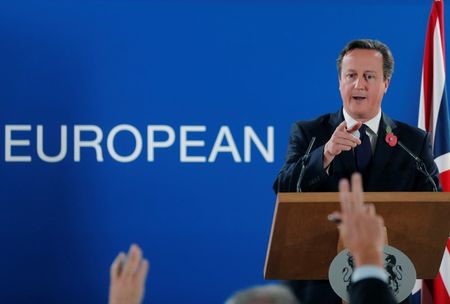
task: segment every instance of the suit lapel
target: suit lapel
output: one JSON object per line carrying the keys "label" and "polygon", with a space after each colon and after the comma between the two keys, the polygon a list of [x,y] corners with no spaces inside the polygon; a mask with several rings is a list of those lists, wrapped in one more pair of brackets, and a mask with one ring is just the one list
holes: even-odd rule
{"label": "suit lapel", "polygon": [[[333,162],[333,166],[339,165],[343,167],[343,171],[348,173],[349,174],[350,174],[356,171],[356,166],[355,164],[354,151],[352,150],[348,151],[344,151],[336,157],[337,162]],[[343,113],[341,108],[338,112],[331,114],[330,119],[330,121],[329,121],[332,126],[333,133],[335,129],[336,129],[341,122],[344,121]]]}
{"label": "suit lapel", "polygon": [[382,179],[382,175],[384,170],[389,162],[393,154],[393,149],[385,141],[386,134],[386,130],[387,126],[391,127],[393,133],[395,134],[396,125],[394,121],[389,117],[383,113],[380,122],[380,126],[378,132],[378,136],[374,156],[372,162],[372,166],[367,184],[367,191],[371,191],[373,189],[373,185]]}

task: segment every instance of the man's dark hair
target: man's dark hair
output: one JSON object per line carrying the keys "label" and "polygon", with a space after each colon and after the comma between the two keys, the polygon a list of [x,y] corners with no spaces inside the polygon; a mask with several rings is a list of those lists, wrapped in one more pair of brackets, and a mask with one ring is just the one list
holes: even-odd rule
{"label": "man's dark hair", "polygon": [[394,59],[392,54],[388,46],[381,42],[377,40],[367,39],[361,39],[357,40],[353,40],[348,43],[340,53],[336,61],[339,78],[341,75],[342,61],[345,55],[351,51],[355,49],[364,49],[375,50],[379,52],[383,57],[383,72],[384,80],[390,79],[393,73],[394,67]]}

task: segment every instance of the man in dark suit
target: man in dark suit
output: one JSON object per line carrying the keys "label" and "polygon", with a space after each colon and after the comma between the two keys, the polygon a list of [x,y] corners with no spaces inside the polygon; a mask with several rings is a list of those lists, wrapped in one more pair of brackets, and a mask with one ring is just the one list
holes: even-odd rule
{"label": "man in dark suit", "polygon": [[355,264],[355,270],[352,276],[352,283],[349,290],[350,304],[357,304],[362,303],[366,304],[377,303],[390,304],[397,303],[387,283],[388,279],[387,273],[383,268],[384,223],[382,218],[376,214],[375,207],[371,204],[364,204],[361,175],[356,173],[351,177],[351,192],[349,182],[345,179],[341,180],[339,185],[341,212],[334,212],[333,217],[342,219],[339,228],[340,235],[344,245],[352,254]]}
{"label": "man in dark suit", "polygon": [[[301,121],[293,124],[285,163],[274,184],[274,191],[279,192],[313,191],[322,192],[338,191],[338,183],[341,178],[349,178],[353,172],[360,172],[363,177],[365,191],[434,191],[433,181],[439,190],[438,170],[433,160],[430,142],[427,134],[422,130],[398,121],[394,121],[381,110],[382,99],[388,88],[393,71],[394,59],[388,47],[379,41],[371,40],[353,40],[341,52],[337,60],[340,94],[344,105],[338,112],[323,115],[310,121]],[[293,290],[304,304],[313,303],[340,303],[340,299],[333,292],[328,281],[292,281]],[[415,160],[402,148],[401,143],[422,160],[429,173],[428,177],[417,170]],[[313,137],[315,141],[306,163],[302,160]],[[302,181],[298,182],[302,165],[305,164]]]}

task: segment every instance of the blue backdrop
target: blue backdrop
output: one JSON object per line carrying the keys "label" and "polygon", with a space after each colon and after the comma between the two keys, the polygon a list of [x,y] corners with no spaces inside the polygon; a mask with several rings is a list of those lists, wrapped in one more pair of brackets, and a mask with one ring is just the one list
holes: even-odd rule
{"label": "blue backdrop", "polygon": [[[431,1],[317,1],[313,4],[300,1],[218,1],[46,1],[2,1],[0,11],[0,101],[0,180],[1,206],[0,219],[1,265],[0,303],[103,303],[107,302],[109,265],[120,250],[126,250],[132,241],[140,244],[151,263],[145,303],[220,303],[235,290],[263,282],[263,269],[275,200],[271,185],[283,162],[290,126],[295,120],[311,118],[325,112],[336,111],[341,105],[334,59],[347,41],[357,38],[375,38],[389,44],[397,61],[389,92],[383,101],[383,110],[393,117],[415,125],[417,120],[424,39]],[[198,130],[188,132],[187,155],[209,157],[222,126],[229,126],[221,146],[233,152],[220,152],[212,162],[182,162],[182,126],[197,126]],[[173,130],[173,142],[169,147],[154,149],[154,161],[148,161],[149,140],[147,126],[164,125]],[[110,130],[124,123],[141,135],[143,146],[130,162],[120,162],[108,151],[107,140],[111,135],[115,153],[124,156],[131,155],[136,147],[136,135],[124,130],[113,137]],[[38,153],[38,124],[43,128],[43,151],[52,157],[61,151],[61,126],[67,126],[67,154],[53,164],[42,160]],[[100,162],[95,148],[80,148],[80,161],[75,160],[75,129],[88,127],[98,131],[82,131],[80,136],[84,142],[97,139],[103,158]],[[250,160],[245,160],[245,126],[250,126],[261,142],[260,148],[251,140]],[[273,130],[273,161],[260,152],[270,146],[270,126]],[[155,141],[168,142],[169,133],[155,132]],[[11,156],[29,156],[31,160],[11,162]],[[237,163],[236,152],[242,161]]]}

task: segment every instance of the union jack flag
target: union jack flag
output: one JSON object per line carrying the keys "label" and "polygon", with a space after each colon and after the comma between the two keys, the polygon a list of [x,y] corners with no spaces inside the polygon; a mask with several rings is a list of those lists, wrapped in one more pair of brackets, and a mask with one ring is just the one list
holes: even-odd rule
{"label": "union jack flag", "polygon": [[[445,82],[446,78],[445,65],[445,44],[443,10],[444,12],[443,0],[434,0],[432,6],[427,29],[423,62],[418,127],[425,130],[431,134],[433,150],[435,161],[439,170],[443,191],[450,192],[450,128],[449,113]],[[425,281],[422,286],[421,299],[421,304],[450,304],[450,239],[449,237],[438,275],[435,280]]]}

